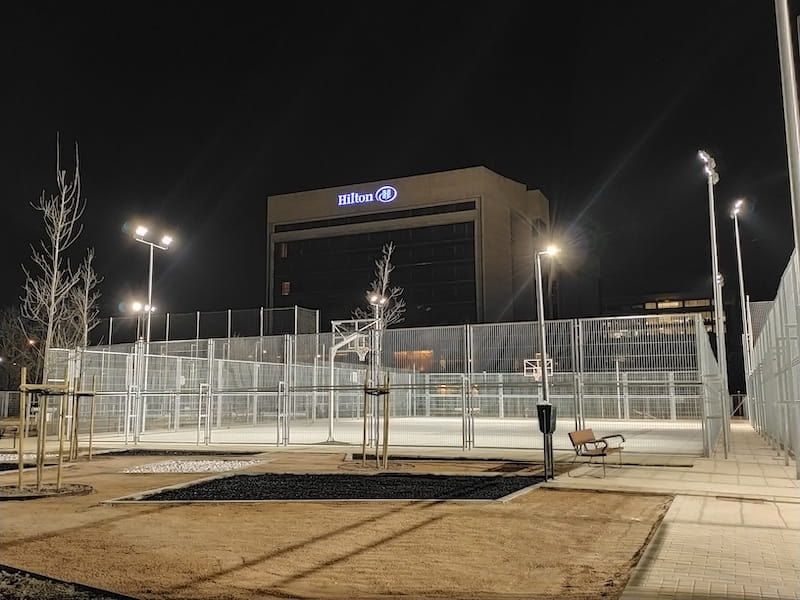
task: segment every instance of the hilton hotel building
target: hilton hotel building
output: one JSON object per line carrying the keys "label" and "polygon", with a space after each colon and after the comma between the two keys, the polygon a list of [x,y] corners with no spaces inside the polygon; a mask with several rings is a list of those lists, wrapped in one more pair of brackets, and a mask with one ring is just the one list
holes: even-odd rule
{"label": "hilton hotel building", "polygon": [[481,166],[444,172],[272,196],[267,201],[267,257],[268,307],[300,306],[320,309],[320,328],[328,330],[330,320],[349,319],[356,306],[368,307],[364,295],[374,277],[374,264],[385,243],[395,242],[391,285],[403,287],[407,309],[402,327],[450,324],[535,320],[534,252],[545,245],[549,222],[549,201],[539,190],[528,190],[524,184],[509,179]]}

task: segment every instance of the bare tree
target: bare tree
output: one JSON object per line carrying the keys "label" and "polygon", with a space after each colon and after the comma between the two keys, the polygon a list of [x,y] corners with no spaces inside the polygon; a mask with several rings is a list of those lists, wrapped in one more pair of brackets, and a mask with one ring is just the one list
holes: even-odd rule
{"label": "bare tree", "polygon": [[89,248],[86,255],[77,272],[78,279],[75,285],[69,291],[65,299],[63,314],[63,321],[58,324],[54,336],[54,344],[59,347],[67,348],[84,347],[88,346],[88,333],[100,323],[98,317],[99,311],[98,302],[101,295],[97,287],[102,280],[93,268],[94,250]]}
{"label": "bare tree", "polygon": [[[371,283],[367,293],[368,296],[374,294],[387,300],[383,305],[383,322],[385,327],[402,322],[406,308],[406,304],[402,296],[404,288],[396,286],[391,286],[391,274],[394,269],[390,259],[396,247],[392,241],[383,246],[381,256],[375,262],[375,278]],[[353,311],[352,316],[356,319],[366,319],[373,318],[373,310],[359,307]]]}
{"label": "bare tree", "polygon": [[80,279],[80,274],[71,272],[65,253],[81,233],[82,228],[79,223],[85,208],[85,201],[80,198],[79,146],[75,145],[75,170],[71,180],[61,166],[60,143],[57,139],[56,173],[58,192],[48,197],[44,191],[38,201],[31,204],[34,209],[42,212],[45,225],[46,236],[38,248],[32,245],[32,260],[35,266],[35,273],[30,271],[23,265],[26,278],[21,310],[23,317],[40,326],[45,333],[43,350],[44,364],[42,371],[42,381],[47,382],[48,359],[58,324],[64,322],[67,296]]}
{"label": "bare tree", "polygon": [[32,377],[38,377],[41,365],[41,359],[37,342],[40,332],[27,328],[21,314],[18,306],[0,308],[0,370],[5,374],[0,377],[0,389],[4,388],[11,389],[18,387],[19,383],[20,368],[25,366]]}

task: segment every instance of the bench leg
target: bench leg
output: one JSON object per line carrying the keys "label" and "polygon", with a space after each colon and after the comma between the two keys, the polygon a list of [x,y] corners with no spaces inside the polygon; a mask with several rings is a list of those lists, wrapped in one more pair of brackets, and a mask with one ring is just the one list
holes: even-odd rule
{"label": "bench leg", "polygon": [[568,471],[568,477],[574,477],[571,475],[571,471],[574,467],[574,464],[576,461],[579,455],[576,453],[572,461],[571,462],[571,467]]}

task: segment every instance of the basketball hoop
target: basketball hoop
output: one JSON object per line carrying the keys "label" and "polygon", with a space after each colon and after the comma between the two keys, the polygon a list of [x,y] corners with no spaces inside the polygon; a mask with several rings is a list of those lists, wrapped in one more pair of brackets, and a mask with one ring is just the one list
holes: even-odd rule
{"label": "basketball hoop", "polygon": [[[536,382],[541,381],[542,377],[541,359],[535,358],[537,359],[524,359],[524,368],[523,375],[526,377],[532,377]],[[547,375],[552,376],[554,371],[553,368],[553,360],[549,357],[546,361]]]}
{"label": "basketball hoop", "polygon": [[370,349],[368,346],[359,345],[352,348],[357,354],[361,362],[365,361]]}

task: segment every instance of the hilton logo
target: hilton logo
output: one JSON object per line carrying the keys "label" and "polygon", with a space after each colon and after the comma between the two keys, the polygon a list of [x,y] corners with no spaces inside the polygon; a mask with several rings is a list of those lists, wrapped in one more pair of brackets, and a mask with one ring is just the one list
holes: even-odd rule
{"label": "hilton logo", "polygon": [[398,192],[393,186],[386,185],[381,187],[375,193],[364,193],[352,192],[338,195],[338,206],[345,206],[357,204],[362,204],[377,201],[383,203],[389,203],[396,199]]}

